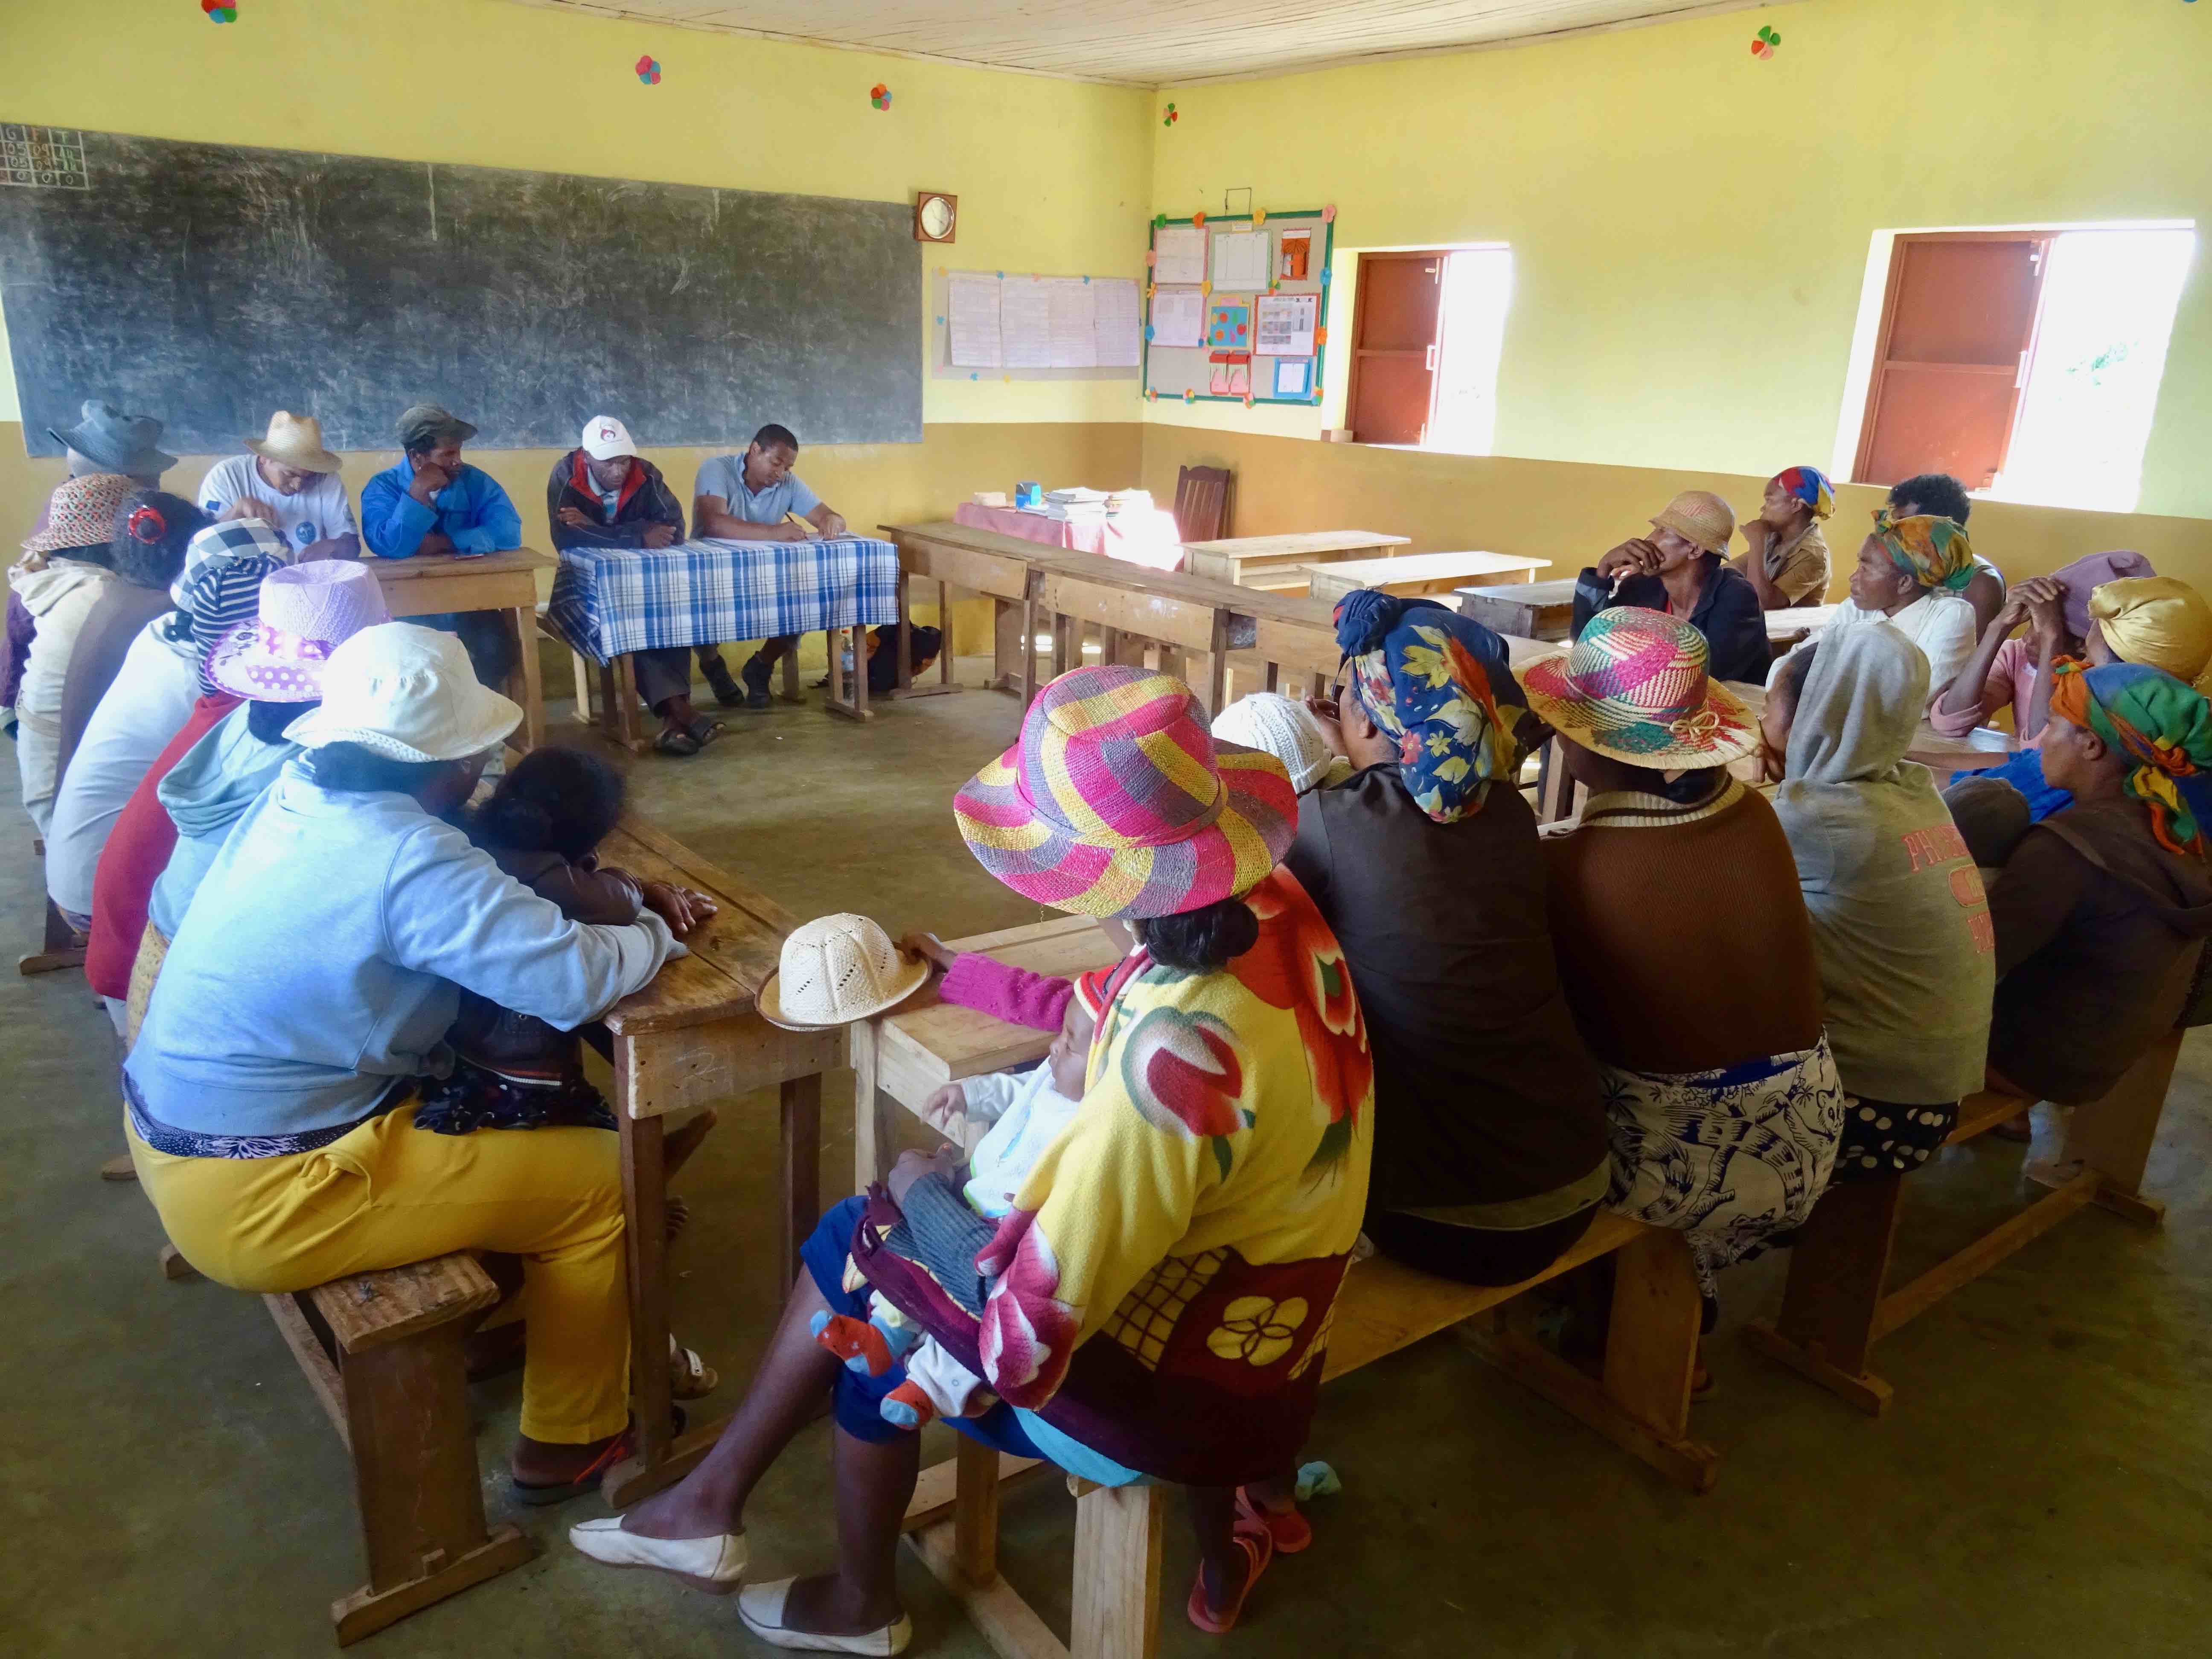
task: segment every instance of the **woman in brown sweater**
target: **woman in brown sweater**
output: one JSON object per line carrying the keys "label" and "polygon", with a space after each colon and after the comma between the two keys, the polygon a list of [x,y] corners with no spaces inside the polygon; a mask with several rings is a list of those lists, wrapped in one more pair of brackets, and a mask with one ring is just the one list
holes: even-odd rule
{"label": "woman in brown sweater", "polygon": [[1824,1032],[1817,962],[1791,850],[1771,806],[1728,774],[1725,763],[1756,750],[1759,734],[1747,708],[1708,677],[1705,641],[1685,622],[1649,610],[1620,608],[1595,617],[1569,656],[1534,665],[1522,678],[1532,707],[1559,734],[1569,771],[1592,793],[1576,829],[1547,840],[1550,923],[1567,999],[1607,1088],[1612,1160],[1611,1208],[1687,1234],[1709,1306],[1719,1268],[1753,1253],[1769,1235],[1802,1224],[1827,1182],[1842,1125],[1843,1096]]}

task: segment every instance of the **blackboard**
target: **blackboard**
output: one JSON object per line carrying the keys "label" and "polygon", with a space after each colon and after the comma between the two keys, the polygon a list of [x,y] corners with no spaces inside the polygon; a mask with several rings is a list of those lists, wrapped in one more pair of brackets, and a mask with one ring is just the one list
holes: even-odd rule
{"label": "blackboard", "polygon": [[278,408],[317,416],[332,448],[390,449],[397,415],[416,400],[439,401],[478,426],[482,448],[569,447],[591,415],[617,414],[647,447],[740,445],[768,420],[790,426],[805,443],[920,441],[923,354],[921,254],[908,205],[82,133],[82,176],[0,187],[0,287],[29,453],[59,453],[46,428],[72,423],[83,398],[102,395],[167,422],[163,447],[181,453],[231,453]]}

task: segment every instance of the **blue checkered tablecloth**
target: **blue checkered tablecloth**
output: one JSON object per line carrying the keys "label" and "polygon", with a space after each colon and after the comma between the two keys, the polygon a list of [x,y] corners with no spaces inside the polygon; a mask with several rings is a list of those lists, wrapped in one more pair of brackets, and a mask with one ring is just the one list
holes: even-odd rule
{"label": "blue checkered tablecloth", "polygon": [[757,640],[840,628],[895,623],[897,558],[892,543],[847,535],[835,538],[750,543],[700,538],[659,550],[563,550],[549,611],[565,636],[602,660],[641,649]]}

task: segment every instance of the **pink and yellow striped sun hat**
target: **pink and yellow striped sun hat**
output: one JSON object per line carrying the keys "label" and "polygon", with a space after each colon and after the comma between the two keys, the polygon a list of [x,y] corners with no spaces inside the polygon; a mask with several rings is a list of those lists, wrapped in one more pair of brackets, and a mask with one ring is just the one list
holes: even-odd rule
{"label": "pink and yellow striped sun hat", "polygon": [[1694,769],[1720,766],[1752,752],[1759,744],[1756,722],[1742,699],[1709,677],[1709,644],[1691,623],[1661,611],[1621,605],[1601,611],[1589,620],[1569,654],[1534,663],[1519,675],[1530,709],[1570,741],[1611,757],[1654,769]]}
{"label": "pink and yellow striped sun hat", "polygon": [[1265,753],[1215,744],[1200,706],[1181,679],[1131,666],[1102,665],[1074,670],[1047,685],[1026,713],[1019,743],[977,774],[955,797],[955,821],[972,852],[990,873],[1022,896],[1060,910],[1104,918],[1150,918],[1184,913],[1248,891],[1273,869],[1296,832],[1297,799],[1281,763]]}

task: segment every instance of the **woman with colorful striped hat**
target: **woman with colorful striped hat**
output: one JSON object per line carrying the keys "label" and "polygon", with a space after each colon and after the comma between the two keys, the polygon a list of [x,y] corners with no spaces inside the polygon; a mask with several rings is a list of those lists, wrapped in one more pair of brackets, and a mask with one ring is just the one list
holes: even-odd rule
{"label": "woman with colorful striped hat", "polygon": [[1790,847],[1771,806],[1729,774],[1727,763],[1756,751],[1760,739],[1747,708],[1709,677],[1705,640],[1682,620],[1641,609],[1614,609],[1595,617],[1568,656],[1534,664],[1522,676],[1532,709],[1564,740],[1564,762],[1591,793],[1575,830],[1546,839],[1551,930],[1568,1000],[1607,1089],[1612,1157],[1611,1208],[1686,1234],[1710,1310],[1718,1270],[1755,1252],[1771,1234],[1802,1224],[1829,1179],[1842,1127],[1843,1093],[1826,1033],[1814,940]]}
{"label": "woman with colorful striped hat", "polygon": [[968,1436],[1109,1485],[1158,1478],[1189,1486],[1201,1562],[1187,1610],[1202,1630],[1226,1631],[1277,1546],[1302,1548],[1306,1531],[1282,1492],[1314,1411],[1327,1325],[1367,1198],[1372,1068],[1358,1006],[1337,942],[1297,881],[1276,867],[1294,832],[1297,801],[1273,757],[1214,744],[1198,703],[1181,680],[1129,666],[1077,669],[1045,688],[1024,719],[1020,743],[975,775],[955,801],[960,833],[990,873],[1028,899],[1077,914],[1129,921],[1139,947],[1113,971],[1088,1054],[1085,1092],[1074,1120],[1046,1152],[995,1228],[962,1204],[949,1147],[934,1160],[910,1153],[883,1188],[833,1208],[801,1252],[805,1266],[745,1401],[720,1441],[687,1480],[615,1518],[571,1530],[580,1550],[611,1565],[655,1567],[702,1589],[735,1589],[746,1560],[741,1516],[757,1480],[831,1395],[841,1558],[835,1573],[746,1588],[738,1611],[753,1633],[781,1647],[895,1655],[911,1639],[893,1573],[900,1525],[919,1470],[918,1438],[884,1421],[878,1403],[888,1371],[865,1384],[809,1334],[817,1314],[864,1317],[868,1284],[846,1288],[846,1258],[997,1396],[980,1415],[949,1420]]}

